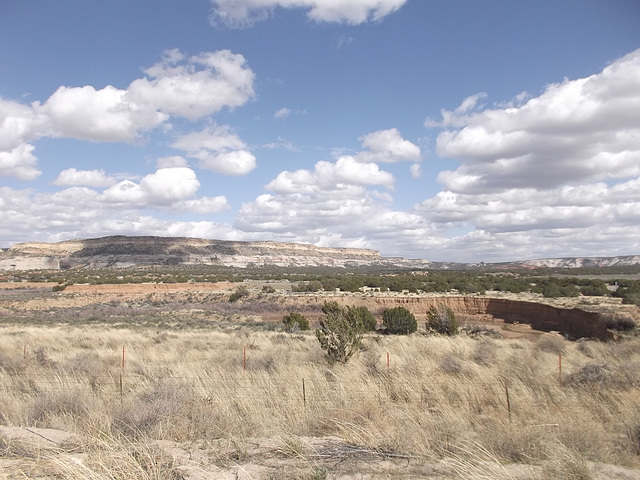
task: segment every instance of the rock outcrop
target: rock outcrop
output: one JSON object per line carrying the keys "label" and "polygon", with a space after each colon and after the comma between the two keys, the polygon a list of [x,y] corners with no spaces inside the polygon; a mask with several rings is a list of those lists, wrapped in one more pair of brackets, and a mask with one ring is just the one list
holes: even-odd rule
{"label": "rock outcrop", "polygon": [[[8,270],[90,268],[137,266],[144,265],[219,265],[244,268],[250,266],[268,266],[297,267],[312,266],[348,267],[402,264],[401,259],[385,260],[377,250],[345,248],[318,247],[314,245],[265,241],[253,242],[230,241],[175,237],[139,237],[115,236],[101,238],[50,243],[33,242],[18,244],[0,253],[0,269]],[[417,264],[427,266],[429,262],[416,259]]]}
{"label": "rock outcrop", "polygon": [[[451,308],[456,314],[477,315],[490,315],[509,323],[520,323],[529,325],[536,330],[545,331],[557,331],[573,339],[585,337],[605,340],[607,336],[606,324],[598,313],[590,312],[578,308],[566,309],[540,303],[485,297],[441,296],[443,297],[375,297],[373,301],[378,307],[383,309],[403,306],[413,313],[419,319],[424,318],[431,307],[441,305]],[[346,303],[359,303],[350,297]],[[336,297],[336,300],[345,303],[345,299]]]}

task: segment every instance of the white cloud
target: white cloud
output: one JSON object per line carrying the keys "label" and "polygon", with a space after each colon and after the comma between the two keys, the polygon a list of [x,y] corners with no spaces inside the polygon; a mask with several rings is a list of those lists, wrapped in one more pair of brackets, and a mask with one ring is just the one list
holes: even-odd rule
{"label": "white cloud", "polygon": [[102,195],[104,200],[109,203],[118,205],[125,204],[135,208],[140,207],[145,205],[145,196],[139,184],[136,183],[130,180],[124,180],[110,187],[104,191]]}
{"label": "white cloud", "polygon": [[214,197],[203,197],[196,199],[182,201],[173,205],[173,210],[201,214],[207,214],[218,213],[222,211],[228,210],[231,208],[227,200],[224,196],[218,196]]}
{"label": "white cloud", "polygon": [[102,194],[102,200],[108,204],[115,205],[127,205],[131,208],[154,207],[170,207],[178,202],[182,201],[195,195],[200,186],[195,173],[192,169],[185,167],[171,167],[169,168],[160,168],[153,173],[145,176],[137,183],[131,180],[124,180],[106,189]]}
{"label": "white cloud", "polygon": [[244,150],[237,150],[227,152],[215,153],[203,151],[192,155],[200,160],[198,165],[202,168],[211,170],[220,173],[228,175],[239,176],[246,175],[255,169],[256,165],[256,159],[254,155],[248,151]]}
{"label": "white cloud", "polygon": [[24,105],[17,102],[0,98],[0,151],[7,152],[12,151],[18,147],[27,143],[44,135],[48,129],[46,117],[37,114],[34,110],[31,105]]}
{"label": "white cloud", "polygon": [[101,187],[109,187],[116,183],[115,179],[106,175],[105,171],[101,169],[97,170],[78,170],[74,168],[69,168],[62,171],[52,183],[58,186],[78,186]]}
{"label": "white cloud", "polygon": [[414,178],[420,178],[422,175],[422,167],[420,164],[416,163],[410,166],[410,173],[413,179]]}
{"label": "white cloud", "polygon": [[380,185],[393,189],[394,179],[392,174],[382,170],[375,163],[360,163],[350,156],[343,156],[334,163],[325,161],[317,162],[313,171],[305,170],[300,170],[292,172],[286,171],[281,172],[277,177],[266,185],[266,189],[279,193],[297,193],[328,192],[348,186],[369,186]]}
{"label": "white cloud", "polygon": [[238,136],[234,134],[228,126],[212,126],[201,131],[183,135],[173,143],[172,147],[184,151],[188,157],[198,159],[200,167],[228,175],[246,175],[256,168],[256,158],[247,148],[245,144]]}
{"label": "white cloud", "polygon": [[205,53],[185,59],[178,50],[167,51],[162,61],[146,70],[150,78],[144,78],[133,81],[127,91],[127,98],[139,105],[151,105],[163,112],[194,120],[217,112],[224,107],[234,108],[242,105],[255,96],[253,88],[254,73],[247,67],[244,57],[227,50]]}
{"label": "white cloud", "polygon": [[[33,147],[28,143],[43,137],[62,137],[99,142],[138,142],[143,134],[166,124],[172,115],[193,120],[215,113],[226,107],[232,109],[242,105],[254,97],[253,83],[254,73],[247,67],[244,57],[226,50],[207,52],[187,58],[177,50],[166,51],[162,61],[146,70],[147,77],[135,80],[124,90],[109,85],[97,91],[93,86],[73,87],[60,86],[44,103],[36,102],[26,105],[0,98],[0,175],[13,176],[22,180],[31,180],[39,174],[36,157],[32,153]],[[242,171],[248,171],[247,155],[243,154]]]}
{"label": "white cloud", "polygon": [[437,152],[440,156],[454,158],[463,163],[455,172],[443,172],[439,178],[447,188],[456,191],[467,191],[472,187],[477,193],[513,188],[552,188],[562,184],[627,178],[640,175],[640,104],[640,49],[614,62],[599,73],[583,79],[569,80],[548,86],[542,94],[517,107],[497,108],[466,114],[475,101],[468,101],[455,112],[443,112],[443,123],[448,128],[437,137]]}
{"label": "white cloud", "polygon": [[266,20],[275,8],[301,8],[308,11],[307,15],[311,19],[318,22],[336,22],[356,25],[369,21],[380,21],[386,16],[396,11],[405,4],[407,0],[212,0],[213,8],[211,19],[212,23],[221,23],[234,27],[240,27],[249,26],[258,21]]}
{"label": "white cloud", "polygon": [[292,112],[291,108],[283,107],[274,113],[274,118],[277,119],[283,119],[289,116]]}
{"label": "white cloud", "polygon": [[408,161],[417,162],[421,160],[421,156],[420,147],[407,140],[404,139],[396,128],[386,130],[382,130],[370,133],[361,137],[363,148],[369,149],[356,154],[356,159],[361,162],[388,163],[393,163],[401,161]]}
{"label": "white cloud", "polygon": [[194,171],[186,167],[175,167],[171,168],[160,168],[155,173],[147,175],[140,181],[140,187],[149,203],[155,205],[163,205],[170,204],[176,201],[191,197],[198,191],[200,184]]}
{"label": "white cloud", "polygon": [[32,180],[39,176],[42,172],[37,169],[37,158],[32,154],[34,147],[28,144],[21,144],[9,151],[0,151],[0,176],[10,176],[25,181]]}
{"label": "white cloud", "polygon": [[156,164],[158,168],[186,167],[188,166],[188,162],[183,157],[179,156],[169,156],[165,157],[161,157],[156,160]]}
{"label": "white cloud", "polygon": [[[115,204],[110,202],[106,196],[86,187],[73,187],[54,193],[42,193],[36,194],[31,190],[18,190],[6,187],[0,187],[0,207],[3,213],[3,220],[0,224],[0,239],[3,243],[21,241],[31,241],[35,238],[45,241],[59,241],[74,238],[86,238],[118,234],[143,235],[181,236],[207,238],[238,239],[242,234],[228,225],[207,221],[197,221],[191,222],[182,220],[158,218],[140,213],[139,206],[124,202]],[[203,198],[178,201],[164,210],[169,213],[193,212],[200,214],[211,214],[228,209],[228,205],[224,197],[203,197]]]}
{"label": "white cloud", "polygon": [[42,105],[34,105],[34,110],[48,119],[50,127],[49,136],[58,137],[68,137],[91,141],[104,142],[124,141],[131,142],[135,140],[142,131],[152,130],[167,119],[168,115],[157,111],[153,105],[131,102],[127,97],[127,92],[111,86],[98,90],[91,86],[77,87],[66,87],[62,86]]}

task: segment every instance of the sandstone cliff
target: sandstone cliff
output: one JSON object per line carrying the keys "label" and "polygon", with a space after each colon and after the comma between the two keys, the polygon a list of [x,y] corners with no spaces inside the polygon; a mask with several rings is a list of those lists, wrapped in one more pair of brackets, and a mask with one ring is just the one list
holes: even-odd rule
{"label": "sandstone cliff", "polygon": [[[534,329],[542,331],[557,331],[573,339],[584,337],[602,339],[607,339],[607,331],[606,324],[598,313],[590,312],[577,308],[567,309],[539,303],[484,297],[442,296],[438,297],[376,297],[372,299],[362,300],[371,307],[371,301],[380,308],[386,309],[401,306],[406,308],[419,318],[424,318],[432,306],[444,305],[452,309],[456,314],[479,315],[487,314],[510,323],[521,323],[530,325]],[[336,297],[337,302],[347,304],[358,304],[358,300],[350,298],[346,302],[344,297]]]}
{"label": "sandstone cliff", "polygon": [[[45,269],[64,269],[82,267],[122,267],[142,265],[195,265],[199,264],[244,267],[251,265],[296,266],[329,266],[334,267],[379,265],[387,262],[376,250],[320,247],[314,245],[265,241],[257,242],[243,242],[174,237],[137,237],[116,236],[100,238],[49,243],[33,242],[18,244],[0,253],[0,269],[8,270]],[[417,261],[426,265],[427,261]]]}

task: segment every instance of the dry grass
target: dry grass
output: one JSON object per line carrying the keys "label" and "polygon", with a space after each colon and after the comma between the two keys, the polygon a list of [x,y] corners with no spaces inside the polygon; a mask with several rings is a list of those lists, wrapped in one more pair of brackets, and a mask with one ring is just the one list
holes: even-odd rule
{"label": "dry grass", "polygon": [[[81,463],[67,454],[49,459],[64,478],[182,478],[174,461],[152,446],[159,440],[185,445],[227,445],[210,461],[222,469],[249,461],[248,444],[254,438],[278,439],[276,450],[283,457],[300,460],[301,472],[285,478],[319,478],[326,472],[303,438],[335,436],[377,459],[402,459],[413,464],[447,461],[460,478],[591,478],[587,462],[602,462],[640,468],[640,338],[615,343],[567,342],[554,336],[543,337],[539,345],[523,340],[456,338],[424,336],[365,337],[365,349],[346,365],[329,366],[312,333],[293,335],[244,329],[232,331],[168,331],[95,328],[2,327],[0,351],[0,425],[9,426],[47,427],[68,430],[88,440]],[[538,467],[537,474],[515,475],[504,466],[522,464]],[[562,354],[562,378],[559,378],[559,354]],[[125,367],[122,371],[122,346],[125,350]],[[0,450],[11,451],[5,442]]]}

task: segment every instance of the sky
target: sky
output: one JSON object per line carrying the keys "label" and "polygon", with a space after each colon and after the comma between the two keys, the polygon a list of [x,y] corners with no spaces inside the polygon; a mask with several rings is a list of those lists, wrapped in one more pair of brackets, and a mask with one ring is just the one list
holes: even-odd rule
{"label": "sky", "polygon": [[493,0],[0,0],[0,248],[28,241],[48,242],[113,235],[156,235],[244,241],[267,240],[374,249],[383,255],[457,262],[493,262],[554,257],[640,255],[640,2],[634,0],[540,0],[533,2]]}

